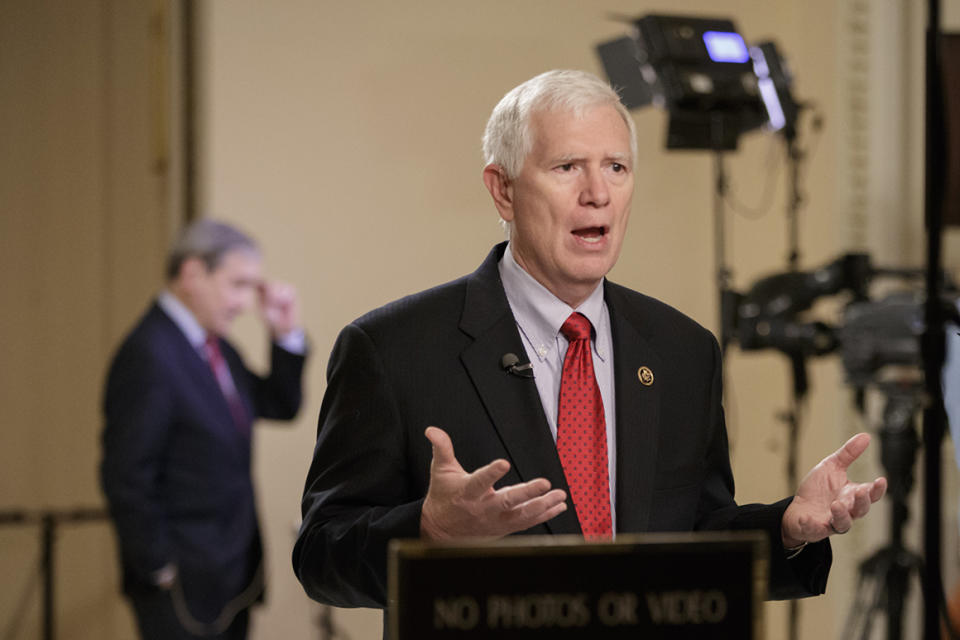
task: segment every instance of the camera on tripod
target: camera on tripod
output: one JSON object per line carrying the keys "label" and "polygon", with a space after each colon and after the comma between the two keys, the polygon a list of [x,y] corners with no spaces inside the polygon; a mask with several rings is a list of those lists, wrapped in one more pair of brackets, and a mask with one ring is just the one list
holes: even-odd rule
{"label": "camera on tripod", "polygon": [[[795,358],[827,355],[839,351],[848,383],[856,389],[863,389],[872,383],[882,383],[881,374],[887,367],[906,367],[922,371],[921,339],[925,329],[923,291],[917,286],[896,290],[878,298],[870,298],[870,285],[880,278],[895,278],[908,282],[919,280],[923,274],[919,269],[880,269],[873,266],[867,253],[848,253],[822,267],[809,271],[790,271],[761,278],[745,294],[730,290],[724,291],[721,300],[723,325],[721,332],[721,344],[736,342],[743,351],[775,349]],[[839,324],[801,318],[819,298],[840,294],[850,295]],[[942,301],[945,317],[956,323],[958,291],[948,280]]]}
{"label": "camera on tripod", "polygon": [[[891,505],[889,543],[861,562],[856,595],[841,637],[868,639],[874,614],[885,614],[889,640],[901,638],[904,606],[912,574],[921,575],[921,557],[905,548],[903,530],[909,518],[908,498],[914,484],[913,464],[920,445],[914,422],[922,403],[924,362],[922,340],[925,333],[925,294],[917,283],[872,299],[869,288],[880,277],[893,277],[910,283],[924,276],[921,270],[875,268],[866,254],[850,253],[810,272],[792,271],[764,277],[743,294],[730,290],[722,292],[722,345],[736,340],[742,350],[778,349],[790,358],[794,366],[795,384],[800,396],[806,391],[805,358],[840,352],[847,382],[856,390],[857,407],[863,409],[864,392],[869,386],[881,391],[886,401],[879,430],[881,462],[888,479],[888,495]],[[840,325],[800,318],[821,297],[839,294],[849,294]],[[957,288],[944,277],[942,315],[949,320],[948,331],[957,332]]]}
{"label": "camera on tripod", "polygon": [[924,297],[920,291],[905,290],[892,292],[880,300],[855,302],[848,305],[844,312],[843,326],[838,330],[842,361],[849,384],[856,388],[863,388],[876,379],[878,372],[888,366],[908,367],[917,371],[922,370],[923,363],[920,345],[925,328],[924,315]]}

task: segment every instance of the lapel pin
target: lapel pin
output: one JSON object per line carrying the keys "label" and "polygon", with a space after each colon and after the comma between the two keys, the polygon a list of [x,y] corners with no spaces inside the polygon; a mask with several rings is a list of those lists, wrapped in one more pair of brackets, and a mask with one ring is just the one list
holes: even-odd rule
{"label": "lapel pin", "polygon": [[654,379],[654,375],[652,371],[649,367],[645,366],[641,366],[638,370],[638,377],[641,383],[645,386],[652,386]]}

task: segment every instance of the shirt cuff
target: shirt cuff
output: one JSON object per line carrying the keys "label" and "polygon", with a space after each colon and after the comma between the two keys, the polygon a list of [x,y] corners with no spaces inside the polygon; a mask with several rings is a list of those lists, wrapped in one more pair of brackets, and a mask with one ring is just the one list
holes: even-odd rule
{"label": "shirt cuff", "polygon": [[291,331],[281,338],[276,339],[276,344],[284,350],[297,355],[304,355],[306,352],[306,341],[305,332],[300,328],[296,328]]}

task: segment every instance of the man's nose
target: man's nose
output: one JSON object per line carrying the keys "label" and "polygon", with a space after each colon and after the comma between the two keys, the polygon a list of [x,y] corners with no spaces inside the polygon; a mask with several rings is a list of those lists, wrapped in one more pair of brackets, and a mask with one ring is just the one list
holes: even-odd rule
{"label": "man's nose", "polygon": [[602,171],[598,169],[594,170],[587,170],[583,176],[583,183],[580,194],[580,204],[584,206],[603,207],[610,203],[610,194],[608,185]]}

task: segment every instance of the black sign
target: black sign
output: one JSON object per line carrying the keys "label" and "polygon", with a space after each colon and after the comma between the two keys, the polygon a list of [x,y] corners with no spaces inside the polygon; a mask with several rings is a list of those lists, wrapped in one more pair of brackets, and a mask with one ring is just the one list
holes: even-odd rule
{"label": "black sign", "polygon": [[654,534],[641,536],[621,536],[611,543],[585,543],[582,538],[562,536],[514,537],[492,543],[450,546],[431,545],[418,541],[395,541],[391,544],[389,610],[391,634],[394,640],[509,638],[594,639],[719,639],[760,640],[762,607],[767,581],[767,542],[762,533],[741,533]]}

